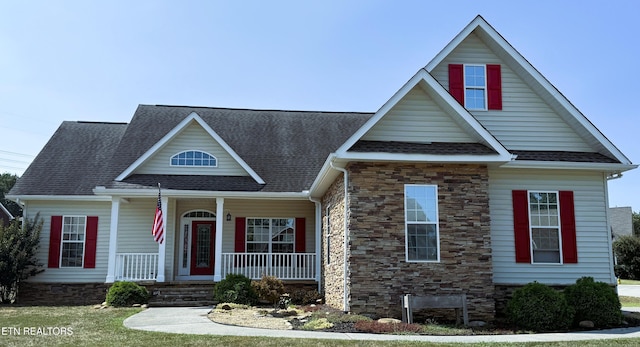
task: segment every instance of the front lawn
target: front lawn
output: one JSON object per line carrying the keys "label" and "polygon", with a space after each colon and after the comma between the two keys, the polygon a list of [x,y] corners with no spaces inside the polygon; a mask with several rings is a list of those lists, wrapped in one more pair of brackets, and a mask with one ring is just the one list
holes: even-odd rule
{"label": "front lawn", "polygon": [[[117,308],[95,309],[89,306],[59,307],[36,306],[32,307],[18,306],[0,306],[0,346],[133,346],[250,346],[254,347],[275,346],[389,346],[397,347],[412,346],[452,346],[456,344],[442,344],[418,342],[392,341],[387,342],[375,341],[342,340],[296,339],[257,337],[196,335],[171,334],[141,331],[128,329],[123,326],[124,319],[140,311],[140,308]],[[533,343],[518,344],[520,346],[574,346],[578,345],[602,347],[607,346],[635,346],[640,344],[640,339],[591,341],[581,342]],[[509,343],[483,343],[479,344],[465,344],[465,346],[480,347],[515,346]]]}
{"label": "front lawn", "polygon": [[640,285],[640,281],[636,280],[620,279],[620,283],[618,284],[627,285]]}

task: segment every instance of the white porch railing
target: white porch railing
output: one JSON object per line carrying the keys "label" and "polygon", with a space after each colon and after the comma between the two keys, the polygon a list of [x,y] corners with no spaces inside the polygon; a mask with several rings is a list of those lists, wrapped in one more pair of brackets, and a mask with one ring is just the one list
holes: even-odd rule
{"label": "white porch railing", "polygon": [[115,281],[132,281],[155,280],[158,266],[158,253],[116,253],[116,266]]}
{"label": "white porch railing", "polygon": [[241,274],[253,279],[260,279],[263,275],[274,276],[282,280],[316,280],[315,253],[222,253],[222,278],[225,278],[227,274]]}

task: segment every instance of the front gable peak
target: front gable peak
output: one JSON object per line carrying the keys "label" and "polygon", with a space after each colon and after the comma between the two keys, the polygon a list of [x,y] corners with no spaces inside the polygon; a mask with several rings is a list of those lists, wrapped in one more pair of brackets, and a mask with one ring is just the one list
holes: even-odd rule
{"label": "front gable peak", "polygon": [[[380,146],[363,145],[363,141],[371,141],[391,143],[415,143],[429,146],[433,143],[468,144],[459,148],[467,148],[471,145],[477,144],[486,147],[488,151],[471,151],[464,154],[475,155],[482,155],[484,160],[507,162],[511,160],[511,154],[463,107],[426,70],[421,69],[397,92],[382,106],[378,112],[344,143],[336,152],[337,157],[356,159],[364,148],[380,148]],[[450,156],[448,152],[446,158],[430,157],[415,157],[419,160],[457,160],[461,158]],[[440,153],[439,151],[431,152],[427,150],[424,154]],[[416,112],[416,105],[423,106]],[[445,128],[447,133],[442,134]]]}
{"label": "front gable peak", "polygon": [[[181,121],[143,154],[123,171],[116,179],[116,181],[121,181],[140,170],[146,169],[144,168],[155,156],[166,148],[168,144],[174,141],[182,134],[189,130],[196,129],[203,132],[215,142],[217,147],[233,166],[236,166],[244,175],[248,175],[259,184],[265,184],[265,182],[207,123],[195,112],[192,112]],[[175,166],[183,166],[181,159],[188,160],[190,155],[199,157],[198,163],[206,163],[210,167],[216,167],[218,164],[216,156],[202,150],[195,150],[191,148],[184,148],[175,153],[171,152],[171,163],[175,162]],[[169,165],[169,160],[167,157],[167,164]]]}

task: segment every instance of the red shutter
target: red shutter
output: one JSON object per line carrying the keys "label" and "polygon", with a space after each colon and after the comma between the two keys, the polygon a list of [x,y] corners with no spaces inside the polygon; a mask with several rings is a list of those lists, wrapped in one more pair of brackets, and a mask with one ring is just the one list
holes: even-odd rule
{"label": "red shutter", "polygon": [[572,191],[559,191],[559,201],[561,224],[562,241],[563,263],[578,263],[576,233],[574,202],[574,196]]}
{"label": "red shutter", "polygon": [[97,243],[98,221],[98,216],[87,216],[86,236],[85,243],[84,264],[84,268],[95,268],[96,262],[96,247]]}
{"label": "red shutter", "polygon": [[529,227],[529,217],[528,212],[529,208],[528,203],[527,191],[523,190],[512,190],[513,208],[514,227],[516,263],[531,263]]}
{"label": "red shutter", "polygon": [[305,223],[305,218],[295,218],[295,253],[304,253],[306,250],[306,242],[305,238],[306,234],[305,227],[306,227]]}
{"label": "red shutter", "polygon": [[245,217],[236,217],[235,230],[235,253],[243,253],[246,251],[245,244],[246,225],[246,221]]}
{"label": "red shutter", "polygon": [[464,81],[463,64],[449,64],[449,92],[460,104],[464,106]]}
{"label": "red shutter", "polygon": [[487,86],[488,92],[487,96],[488,100],[488,109],[493,110],[502,110],[502,102],[501,79],[501,65],[486,65],[487,77]]}
{"label": "red shutter", "polygon": [[62,216],[51,216],[51,225],[49,245],[48,268],[58,268],[60,259],[61,236],[62,232]]}

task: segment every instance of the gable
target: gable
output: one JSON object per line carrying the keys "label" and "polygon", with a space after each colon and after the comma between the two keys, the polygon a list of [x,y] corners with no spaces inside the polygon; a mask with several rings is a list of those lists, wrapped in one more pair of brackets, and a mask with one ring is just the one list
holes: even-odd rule
{"label": "gable", "polygon": [[500,64],[502,75],[502,110],[470,111],[479,122],[488,130],[509,150],[571,151],[578,152],[592,152],[596,151],[565,121],[561,115],[518,74],[511,67],[512,63],[495,53],[480,37],[477,28],[459,43],[430,73],[448,90],[449,82],[448,68],[450,64]]}
{"label": "gable", "polygon": [[373,126],[361,139],[365,141],[396,141],[422,143],[443,142],[472,143],[477,142],[445,111],[435,102],[433,98],[417,84]]}
{"label": "gable", "polygon": [[[179,175],[201,175],[224,176],[250,176],[247,172],[201,125],[196,122],[192,122],[156,152],[143,164],[132,172],[135,174],[156,174]],[[215,167],[200,167],[194,166],[188,167],[171,165],[170,160],[173,156],[181,152],[193,150],[201,151],[209,154],[216,158],[217,163]]]}

